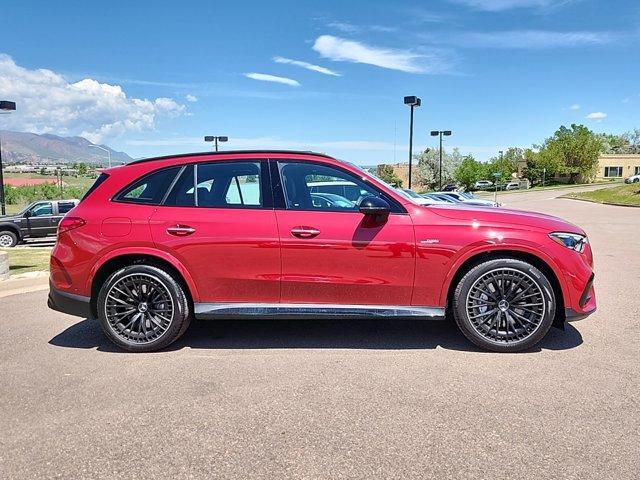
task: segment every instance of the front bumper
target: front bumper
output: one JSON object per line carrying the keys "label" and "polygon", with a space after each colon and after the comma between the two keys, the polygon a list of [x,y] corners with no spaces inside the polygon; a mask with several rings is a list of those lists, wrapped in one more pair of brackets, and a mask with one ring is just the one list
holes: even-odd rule
{"label": "front bumper", "polygon": [[56,289],[50,282],[50,289],[48,299],[48,307],[54,310],[71,315],[86,318],[90,318],[93,316],[91,312],[90,299],[89,297],[67,293]]}

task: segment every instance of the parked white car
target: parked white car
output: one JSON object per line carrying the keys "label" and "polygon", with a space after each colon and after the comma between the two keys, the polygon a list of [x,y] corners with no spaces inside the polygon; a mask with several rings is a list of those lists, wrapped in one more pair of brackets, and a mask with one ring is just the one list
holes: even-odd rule
{"label": "parked white car", "polygon": [[468,192],[435,192],[439,195],[446,195],[459,201],[466,204],[473,205],[489,207],[497,207],[501,206],[501,204],[488,200],[477,198],[472,194]]}
{"label": "parked white car", "polygon": [[476,184],[474,185],[475,189],[480,189],[478,190],[485,189],[486,189],[493,186],[493,182],[492,182],[488,180],[480,180],[474,183]]}
{"label": "parked white car", "polygon": [[421,195],[410,189],[402,189],[397,189],[399,193],[413,201],[415,203],[422,205],[443,205],[447,204],[447,202],[435,199],[425,197]]}
{"label": "parked white car", "polygon": [[628,184],[640,182],[640,173],[637,174],[632,176],[631,176],[625,179],[624,182]]}
{"label": "parked white car", "polygon": [[508,182],[505,186],[504,190],[516,190],[520,189],[520,183],[518,182]]}

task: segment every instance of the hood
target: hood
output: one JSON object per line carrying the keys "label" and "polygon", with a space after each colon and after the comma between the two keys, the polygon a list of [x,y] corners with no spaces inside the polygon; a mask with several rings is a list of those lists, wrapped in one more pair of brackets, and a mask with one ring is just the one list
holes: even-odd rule
{"label": "hood", "polygon": [[585,235],[585,231],[573,224],[562,219],[554,216],[533,212],[501,208],[484,208],[480,207],[466,208],[461,204],[457,204],[459,206],[434,208],[431,211],[439,216],[461,221],[466,220],[470,222],[476,221],[484,225],[497,224],[507,224],[520,227],[535,228],[547,231],[560,231]]}

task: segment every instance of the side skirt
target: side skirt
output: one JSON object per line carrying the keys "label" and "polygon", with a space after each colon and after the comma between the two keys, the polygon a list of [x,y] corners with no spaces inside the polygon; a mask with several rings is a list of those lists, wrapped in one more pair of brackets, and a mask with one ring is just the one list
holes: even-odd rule
{"label": "side skirt", "polygon": [[353,319],[382,318],[398,318],[440,320],[445,319],[445,309],[436,307],[393,306],[381,305],[343,305],[321,304],[269,304],[247,303],[198,303],[194,305],[196,318],[212,320],[221,319],[328,319],[332,318]]}

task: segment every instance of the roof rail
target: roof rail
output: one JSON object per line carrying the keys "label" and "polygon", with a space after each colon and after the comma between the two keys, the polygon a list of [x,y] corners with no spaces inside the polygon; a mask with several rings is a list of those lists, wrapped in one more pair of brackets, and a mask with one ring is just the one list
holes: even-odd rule
{"label": "roof rail", "polygon": [[125,165],[131,165],[153,161],[168,159],[197,156],[203,156],[237,154],[268,154],[272,153],[279,154],[304,154],[317,156],[334,159],[331,156],[321,153],[310,151],[282,150],[227,150],[216,152],[214,151],[187,153],[152,157],[136,160]]}

